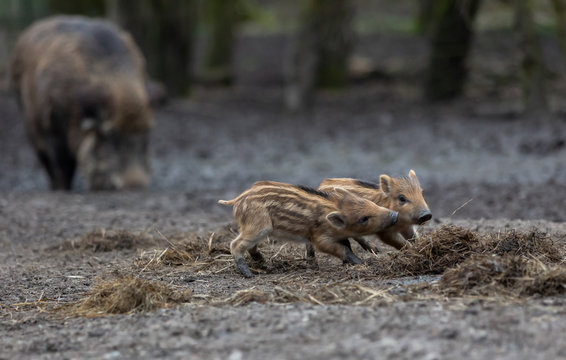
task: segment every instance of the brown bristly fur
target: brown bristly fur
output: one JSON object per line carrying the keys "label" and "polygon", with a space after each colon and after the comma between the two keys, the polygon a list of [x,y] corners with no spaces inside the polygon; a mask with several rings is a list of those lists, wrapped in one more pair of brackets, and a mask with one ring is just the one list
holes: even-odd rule
{"label": "brown bristly fur", "polygon": [[[407,178],[393,178],[387,175],[380,175],[380,184],[375,184],[355,179],[347,178],[324,179],[317,189],[323,191],[331,191],[336,187],[340,187],[345,189],[358,196],[368,199],[380,206],[399,212],[399,220],[394,226],[377,234],[382,241],[398,249],[411,245],[408,241],[416,237],[414,226],[419,224],[421,216],[425,213],[430,213],[429,208],[423,197],[421,187],[415,172],[411,170]],[[402,196],[408,201],[404,202],[400,202],[399,197]],[[369,246],[365,246],[361,243],[364,248],[370,248]]]}
{"label": "brown bristly fur", "polygon": [[336,241],[345,237],[370,234],[387,228],[396,221],[396,214],[365,199],[353,195],[341,189],[329,194],[304,187],[281,183],[264,181],[255,183],[252,187],[230,201],[218,201],[222,204],[234,205],[233,212],[241,233],[231,244],[231,251],[240,270],[246,276],[252,276],[242,259],[247,250],[255,260],[261,261],[262,257],[257,250],[257,245],[265,238],[270,235],[284,239],[292,239],[311,243],[318,249],[346,261],[348,260],[348,248]]}

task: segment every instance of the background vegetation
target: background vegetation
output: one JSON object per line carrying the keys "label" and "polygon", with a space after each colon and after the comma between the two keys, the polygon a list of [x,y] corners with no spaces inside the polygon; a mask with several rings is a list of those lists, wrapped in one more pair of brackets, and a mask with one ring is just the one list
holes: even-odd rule
{"label": "background vegetation", "polygon": [[548,70],[540,38],[552,38],[556,47],[566,55],[566,0],[533,1],[429,0],[394,2],[379,0],[230,0],[140,0],[134,4],[124,0],[5,0],[0,3],[0,73],[7,73],[10,51],[19,33],[33,21],[54,14],[76,14],[107,18],[119,24],[133,35],[146,57],[150,76],[165,85],[170,96],[187,96],[195,83],[219,86],[238,85],[238,80],[233,72],[234,50],[239,36],[286,36],[291,40],[284,68],[284,102],[289,110],[302,111],[311,108],[316,88],[342,89],[350,85],[352,80],[369,79],[383,74],[383,70],[354,55],[356,41],[361,37],[394,34],[423,39],[427,44],[427,66],[413,79],[421,89],[421,98],[434,103],[450,101],[465,94],[468,79],[475,74],[470,73],[470,54],[474,48],[474,39],[478,33],[509,33],[520,56],[517,74],[524,99],[517,111],[525,113],[550,114],[553,110],[548,83],[556,74]]}

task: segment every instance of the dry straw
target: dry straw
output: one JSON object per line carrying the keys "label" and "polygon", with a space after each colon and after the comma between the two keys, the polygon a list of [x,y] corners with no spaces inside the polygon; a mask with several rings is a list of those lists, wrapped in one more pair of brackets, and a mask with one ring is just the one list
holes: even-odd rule
{"label": "dry straw", "polygon": [[[334,260],[322,261],[320,271],[307,268],[302,248],[270,240],[261,245],[266,264],[255,264],[256,270],[267,281],[255,282],[250,288],[231,293],[204,293],[194,296],[189,288],[177,289],[163,282],[149,281],[138,277],[124,276],[95,284],[90,292],[78,303],[63,308],[66,315],[96,316],[147,311],[191,301],[200,304],[227,306],[242,306],[252,303],[286,303],[303,302],[322,305],[342,304],[353,305],[377,305],[394,301],[443,297],[490,296],[517,298],[528,296],[546,296],[566,293],[566,267],[561,264],[563,249],[555,244],[549,236],[536,230],[523,233],[515,231],[481,234],[458,226],[443,226],[416,239],[412,246],[399,251],[368,255],[363,266],[343,266]],[[237,235],[234,225],[230,224],[207,234],[185,233],[167,237],[158,232],[159,240],[168,244],[165,248],[142,252],[135,262],[139,274],[152,273],[172,267],[182,267],[182,271],[193,276],[205,276],[213,283],[218,273],[228,274],[242,280],[235,270],[228,243]],[[111,232],[92,232],[80,238],[73,246],[98,251],[127,248],[151,239],[146,233]],[[437,284],[410,286],[384,286],[383,279],[432,274],[443,275]]]}
{"label": "dry straw", "polygon": [[105,252],[128,249],[133,249],[150,245],[155,244],[154,238],[146,231],[109,230],[102,229],[98,229],[89,232],[77,238],[63,242],[63,243],[50,249],[53,250],[90,250],[94,252]]}
{"label": "dry straw", "polygon": [[223,305],[242,306],[247,305],[253,302],[260,303],[289,303],[302,302],[321,305],[335,305],[339,304],[358,305],[373,305],[392,301],[397,298],[390,293],[390,288],[380,288],[376,289],[357,283],[335,283],[323,285],[316,287],[289,287],[275,286],[272,291],[260,290],[254,287],[247,289],[238,291],[227,299],[216,302],[216,304]]}
{"label": "dry straw", "polygon": [[544,296],[560,295],[566,293],[566,268],[562,266],[547,266],[539,259],[507,254],[502,256],[496,255],[475,255],[455,268],[446,270],[439,283],[440,290],[445,294],[452,296],[475,295],[491,296],[499,294],[512,297],[529,296],[535,295]]}
{"label": "dry straw", "polygon": [[385,268],[380,270],[387,276],[410,276],[432,274],[441,274],[447,269],[452,268],[478,254],[491,254],[502,255],[509,254],[539,259],[542,263],[556,263],[562,260],[562,249],[558,248],[546,234],[535,230],[525,233],[521,233],[514,231],[483,235],[458,226],[443,226],[429,234],[419,237],[412,245],[399,252],[388,253]]}
{"label": "dry straw", "polygon": [[95,284],[90,292],[80,301],[71,307],[65,308],[67,315],[98,316],[112,314],[123,314],[146,311],[150,311],[162,307],[168,307],[191,301],[192,290],[188,289],[184,289],[178,290],[167,284],[162,282],[147,280],[130,276],[124,276],[108,281],[102,281]]}

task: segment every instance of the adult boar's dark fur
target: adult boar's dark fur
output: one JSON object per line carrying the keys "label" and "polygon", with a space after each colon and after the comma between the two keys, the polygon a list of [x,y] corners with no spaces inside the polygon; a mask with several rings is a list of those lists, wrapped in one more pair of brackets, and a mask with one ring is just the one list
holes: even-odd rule
{"label": "adult boar's dark fur", "polygon": [[122,189],[149,185],[151,174],[148,152],[148,139],[153,120],[145,85],[145,61],[130,36],[109,22],[81,17],[59,16],[40,21],[34,24],[21,35],[15,47],[11,69],[11,81],[25,116],[25,126],[32,144],[42,164],[47,171],[52,189],[70,189],[77,165],[91,190]]}

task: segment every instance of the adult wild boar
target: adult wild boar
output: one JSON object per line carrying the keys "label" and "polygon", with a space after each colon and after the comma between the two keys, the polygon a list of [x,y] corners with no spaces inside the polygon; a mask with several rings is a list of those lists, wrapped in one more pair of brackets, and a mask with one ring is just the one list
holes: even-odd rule
{"label": "adult wild boar", "polygon": [[153,122],[145,85],[145,62],[140,52],[129,35],[109,22],[81,17],[58,16],[35,23],[20,36],[14,50],[11,69],[11,81],[25,116],[25,127],[40,161],[47,171],[52,189],[70,189],[77,164],[91,190],[123,189],[148,185],[151,175],[148,151],[148,137]]}

